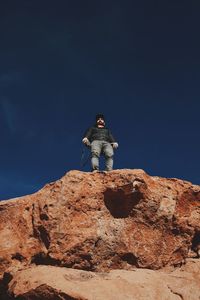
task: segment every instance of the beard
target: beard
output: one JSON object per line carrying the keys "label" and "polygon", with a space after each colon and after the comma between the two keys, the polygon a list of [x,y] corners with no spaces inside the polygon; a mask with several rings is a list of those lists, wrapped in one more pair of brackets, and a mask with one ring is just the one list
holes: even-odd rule
{"label": "beard", "polygon": [[97,126],[105,127],[103,126],[105,126],[105,122],[103,120],[99,120],[98,122],[97,120]]}

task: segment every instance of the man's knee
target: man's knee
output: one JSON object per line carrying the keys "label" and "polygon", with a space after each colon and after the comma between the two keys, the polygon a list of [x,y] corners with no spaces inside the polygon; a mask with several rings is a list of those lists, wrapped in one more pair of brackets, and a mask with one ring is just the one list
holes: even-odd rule
{"label": "man's knee", "polygon": [[105,145],[103,151],[106,158],[112,158],[114,154],[114,153],[113,149],[111,145],[107,143],[106,147]]}
{"label": "man's knee", "polygon": [[105,153],[105,157],[108,158],[112,158],[114,153],[110,151],[106,151]]}
{"label": "man's knee", "polygon": [[100,157],[100,153],[96,150],[93,150],[91,151],[92,157]]}

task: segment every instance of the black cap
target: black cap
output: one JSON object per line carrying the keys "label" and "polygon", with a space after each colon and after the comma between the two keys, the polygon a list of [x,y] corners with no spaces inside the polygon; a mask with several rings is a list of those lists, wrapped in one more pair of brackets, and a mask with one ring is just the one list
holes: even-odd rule
{"label": "black cap", "polygon": [[96,117],[96,121],[100,118],[104,120],[105,121],[104,115],[102,114],[97,114]]}

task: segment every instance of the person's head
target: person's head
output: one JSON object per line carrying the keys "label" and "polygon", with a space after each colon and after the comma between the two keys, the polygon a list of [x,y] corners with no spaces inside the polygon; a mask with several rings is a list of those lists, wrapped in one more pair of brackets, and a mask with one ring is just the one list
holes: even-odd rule
{"label": "person's head", "polygon": [[98,127],[104,127],[105,125],[105,119],[103,114],[97,114],[96,117],[96,123]]}

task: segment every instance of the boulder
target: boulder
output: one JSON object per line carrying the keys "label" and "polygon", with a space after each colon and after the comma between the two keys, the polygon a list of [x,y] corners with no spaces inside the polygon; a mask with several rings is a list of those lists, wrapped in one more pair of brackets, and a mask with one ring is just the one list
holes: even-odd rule
{"label": "boulder", "polygon": [[188,300],[186,299],[195,300],[200,299],[200,260],[189,260],[184,267],[172,271],[158,271],[142,269],[136,269],[131,271],[123,270],[113,270],[108,273],[100,273],[50,266],[34,266],[18,272],[9,284],[9,295],[15,299],[31,300],[30,299],[56,300],[60,299],[77,300],[126,300],[131,300],[135,299],[140,300]]}
{"label": "boulder", "polygon": [[77,269],[96,272],[106,272],[117,269],[133,271],[137,268],[144,268],[152,270],[162,269],[169,266],[178,267],[183,265],[188,257],[198,258],[200,253],[200,186],[175,178],[163,178],[155,176],[150,176],[142,170],[121,169],[105,173],[89,173],[77,171],[71,171],[65,174],[61,179],[46,185],[36,193],[22,197],[0,202],[0,275],[2,290],[8,288],[8,284],[18,271],[34,266],[53,266]]}

